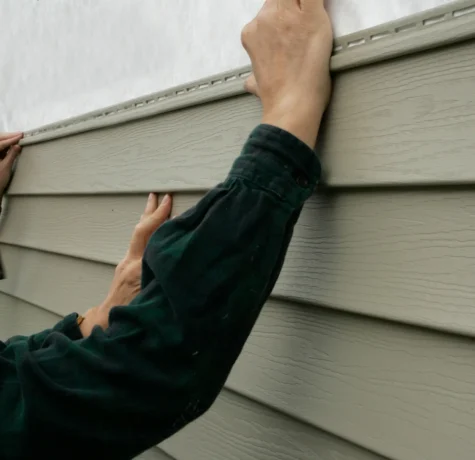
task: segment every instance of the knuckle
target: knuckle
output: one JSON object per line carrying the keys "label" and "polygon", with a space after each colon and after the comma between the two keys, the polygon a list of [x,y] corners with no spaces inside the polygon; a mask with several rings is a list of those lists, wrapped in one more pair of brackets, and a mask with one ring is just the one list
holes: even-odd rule
{"label": "knuckle", "polygon": [[255,28],[255,19],[244,26],[241,33],[241,41],[243,46],[247,49],[247,48],[250,44]]}
{"label": "knuckle", "polygon": [[135,261],[128,266],[124,272],[125,276],[126,274],[126,279],[130,282],[135,282],[137,278],[139,278],[141,274],[142,259],[140,258]]}
{"label": "knuckle", "polygon": [[254,20],[256,24],[256,28],[258,26],[263,26],[275,23],[275,22],[281,14],[277,8],[273,7],[264,7],[259,13]]}

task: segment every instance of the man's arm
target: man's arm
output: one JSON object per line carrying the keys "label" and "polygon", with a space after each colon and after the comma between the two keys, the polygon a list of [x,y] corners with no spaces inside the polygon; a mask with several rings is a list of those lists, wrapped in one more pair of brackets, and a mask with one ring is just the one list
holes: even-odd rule
{"label": "man's arm", "polygon": [[[293,229],[304,201],[312,192],[319,174],[319,162],[311,149],[288,132],[264,124],[254,131],[226,181],[211,191],[195,208],[163,225],[152,237],[145,255],[142,292],[127,306],[111,310],[108,329],[95,328],[89,338],[73,341],[60,332],[51,332],[40,349],[31,350],[28,341],[13,342],[0,353],[4,388],[0,395],[0,457],[8,459],[20,453],[25,458],[36,453],[62,454],[72,458],[92,452],[114,458],[130,458],[174,433],[207,410],[219,393],[253,326],[278,276]],[[72,446],[67,454],[54,440]]]}
{"label": "man's arm", "polygon": [[[226,180],[211,191],[190,211],[162,226],[151,238],[144,259],[141,293],[127,306],[111,309],[108,329],[95,327],[87,338],[73,341],[57,331],[49,334],[41,349],[31,351],[25,341],[5,348],[0,355],[3,389],[0,393],[0,458],[28,458],[48,453],[49,458],[83,458],[88,456],[126,459],[167,438],[208,409],[220,391],[278,277],[293,230],[303,204],[313,191],[320,175],[320,165],[312,149],[328,94],[320,88],[327,88],[331,33],[322,0],[268,0],[259,20],[243,38],[254,64],[255,82],[264,106],[264,123],[253,132]],[[258,36],[274,43],[273,50],[265,49]],[[308,87],[292,88],[291,80]],[[319,61],[317,67],[306,63],[311,59]],[[281,27],[282,37],[275,31],[276,23]]]}

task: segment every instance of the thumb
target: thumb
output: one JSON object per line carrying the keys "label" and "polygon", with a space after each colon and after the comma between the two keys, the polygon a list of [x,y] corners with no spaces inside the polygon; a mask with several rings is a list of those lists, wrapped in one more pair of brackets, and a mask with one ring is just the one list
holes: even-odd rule
{"label": "thumb", "polygon": [[5,167],[9,169],[12,167],[15,160],[20,153],[21,152],[21,148],[18,144],[14,146],[10,147],[3,161],[2,162]]}

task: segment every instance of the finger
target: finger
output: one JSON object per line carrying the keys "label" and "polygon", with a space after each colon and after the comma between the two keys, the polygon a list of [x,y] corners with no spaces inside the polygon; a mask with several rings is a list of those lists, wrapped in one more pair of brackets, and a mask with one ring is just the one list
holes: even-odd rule
{"label": "finger", "polygon": [[2,139],[0,139],[0,151],[1,151],[19,142],[23,136],[21,133],[15,136]]}
{"label": "finger", "polygon": [[21,132],[14,132],[12,133],[0,133],[0,141],[2,140],[9,139],[13,137],[23,136]]}
{"label": "finger", "polygon": [[165,222],[166,222],[171,212],[172,202],[171,196],[167,194],[155,211],[150,214],[144,219],[142,219],[136,227],[132,237],[127,256],[131,258],[142,258],[149,239],[156,230]]}
{"label": "finger", "polygon": [[144,212],[144,216],[147,216],[152,214],[158,207],[158,196],[154,193],[150,193],[148,197],[147,204]]}
{"label": "finger", "polygon": [[259,89],[257,83],[257,81],[254,74],[252,74],[246,79],[245,84],[245,89],[246,91],[259,97]]}
{"label": "finger", "polygon": [[2,162],[3,165],[10,169],[12,167],[15,160],[20,153],[22,148],[18,145],[14,145],[9,149],[5,158]]}
{"label": "finger", "polygon": [[170,195],[166,194],[157,209],[153,214],[153,218],[154,224],[158,227],[168,219],[171,213],[172,207],[172,199]]}

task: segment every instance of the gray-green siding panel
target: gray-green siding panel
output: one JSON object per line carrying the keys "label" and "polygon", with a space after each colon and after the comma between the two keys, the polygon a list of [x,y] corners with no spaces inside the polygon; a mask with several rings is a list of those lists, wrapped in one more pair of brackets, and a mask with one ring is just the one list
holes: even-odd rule
{"label": "gray-green siding panel", "polygon": [[[274,291],[275,295],[349,311],[432,327],[475,336],[475,236],[472,230],[475,226],[475,191],[458,189],[424,190],[393,190],[389,189],[317,194],[307,203],[295,232],[281,276]],[[7,208],[7,218],[0,229],[0,242],[55,252],[115,264],[123,257],[134,226],[143,210],[146,196],[79,196],[75,197],[12,197]],[[174,212],[179,213],[197,201],[198,195],[176,194]],[[20,267],[14,277],[27,277],[28,268]],[[90,286],[95,281],[85,272],[82,276]],[[7,259],[7,271],[14,264]],[[91,290],[99,293],[99,287]]]}

